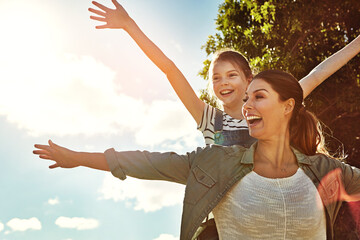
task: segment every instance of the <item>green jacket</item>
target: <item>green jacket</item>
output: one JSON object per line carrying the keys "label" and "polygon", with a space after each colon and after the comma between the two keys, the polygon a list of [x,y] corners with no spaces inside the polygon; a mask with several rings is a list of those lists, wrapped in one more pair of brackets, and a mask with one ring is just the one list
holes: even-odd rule
{"label": "green jacket", "polygon": [[[188,240],[192,239],[196,231],[202,222],[235,183],[242,179],[245,175],[252,171],[253,165],[253,156],[256,143],[249,149],[239,146],[233,146],[227,147],[223,146],[213,145],[203,148],[198,148],[194,151],[183,155],[179,155],[173,152],[160,153],[156,152],[138,151],[131,151],[117,152],[113,149],[109,149],[104,152],[111,171],[114,176],[122,180],[129,176],[142,179],[159,180],[163,180],[186,184],[181,227],[180,240]],[[294,149],[299,166],[313,182],[317,188],[321,180],[329,171],[338,168],[342,168],[342,179],[347,193],[351,194],[360,192],[360,170],[344,163],[321,154],[310,156],[305,155]],[[327,224],[327,239],[333,239],[333,227],[336,217],[341,206],[341,202],[335,201],[329,205],[325,205],[325,209]],[[325,192],[321,197],[323,201],[327,200],[331,202],[331,198],[336,198],[339,191],[339,184],[333,181],[329,186],[324,186]]]}

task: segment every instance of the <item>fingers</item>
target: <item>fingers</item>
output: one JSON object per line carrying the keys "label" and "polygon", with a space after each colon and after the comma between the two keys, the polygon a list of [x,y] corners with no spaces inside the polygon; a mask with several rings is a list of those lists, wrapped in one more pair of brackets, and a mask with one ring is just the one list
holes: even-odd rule
{"label": "fingers", "polygon": [[49,146],[53,148],[60,147],[54,143],[50,140],[48,140]]}
{"label": "fingers", "polygon": [[105,18],[93,16],[90,16],[90,19],[97,20],[98,21],[107,22]]}
{"label": "fingers", "polygon": [[50,150],[50,146],[48,145],[35,144],[34,147],[40,149],[46,150]]}
{"label": "fingers", "polygon": [[45,150],[35,150],[34,149],[33,154],[40,155],[48,154],[49,152]]}
{"label": "fingers", "polygon": [[56,163],[54,164],[49,166],[50,169],[53,169],[58,167],[60,166]]}
{"label": "fingers", "polygon": [[109,25],[107,24],[103,25],[101,25],[94,27],[97,29],[104,29],[109,28]]}
{"label": "fingers", "polygon": [[99,3],[95,1],[92,2],[92,3],[99,8],[106,12],[110,10],[110,9]]}
{"label": "fingers", "polygon": [[49,146],[54,149],[56,150],[60,150],[64,148],[52,142],[52,140],[48,140]]}
{"label": "fingers", "polygon": [[121,7],[121,6],[116,0],[112,0],[112,2],[115,6],[117,8]]}
{"label": "fingers", "polygon": [[106,13],[98,10],[92,9],[94,8],[92,8],[87,9],[91,12],[101,16],[104,16],[105,18]]}

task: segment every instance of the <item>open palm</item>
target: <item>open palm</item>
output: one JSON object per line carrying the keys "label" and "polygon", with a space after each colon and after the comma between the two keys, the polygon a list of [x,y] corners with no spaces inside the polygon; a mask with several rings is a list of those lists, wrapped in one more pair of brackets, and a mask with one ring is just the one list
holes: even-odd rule
{"label": "open palm", "polygon": [[97,15],[98,16],[90,16],[91,19],[106,23],[104,25],[100,25],[96,26],[97,29],[114,28],[126,28],[127,23],[131,20],[131,19],[128,14],[125,10],[116,0],[112,0],[113,4],[115,5],[115,9],[111,9],[95,1],[92,2],[95,6],[99,8],[100,10],[95,9],[91,8],[87,9],[91,12]]}

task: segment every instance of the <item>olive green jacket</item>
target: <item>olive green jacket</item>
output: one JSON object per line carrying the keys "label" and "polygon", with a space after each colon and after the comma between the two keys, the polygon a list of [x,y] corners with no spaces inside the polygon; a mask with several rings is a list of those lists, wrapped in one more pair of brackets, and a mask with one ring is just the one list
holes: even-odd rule
{"label": "olive green jacket", "polygon": [[[122,180],[129,176],[142,179],[159,180],[163,180],[186,184],[181,227],[180,240],[189,240],[193,238],[196,231],[202,222],[206,217],[214,208],[234,184],[240,180],[253,169],[253,157],[256,143],[249,149],[239,146],[233,146],[227,147],[223,146],[213,145],[203,148],[198,148],[194,151],[183,155],[179,155],[173,152],[160,153],[156,152],[138,151],[131,151],[117,152],[113,149],[109,149],[104,152],[111,171],[114,176]],[[317,188],[322,178],[330,171],[337,168],[341,168],[342,172],[342,178],[346,192],[351,194],[360,192],[360,170],[321,154],[310,156],[305,155],[294,149],[299,166],[313,182]],[[324,202],[333,202],[325,206],[325,210],[327,223],[327,239],[333,239],[333,227],[336,217],[341,206],[341,202],[337,201],[330,201],[337,197],[339,192],[339,185],[336,181],[332,181],[328,186],[324,186],[325,192],[321,197]]]}

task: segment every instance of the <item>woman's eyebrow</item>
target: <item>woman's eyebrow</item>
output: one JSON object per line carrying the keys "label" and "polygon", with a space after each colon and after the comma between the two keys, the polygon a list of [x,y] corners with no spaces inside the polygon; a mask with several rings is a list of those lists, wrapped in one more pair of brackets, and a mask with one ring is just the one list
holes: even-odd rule
{"label": "woman's eyebrow", "polygon": [[[255,90],[251,93],[255,94],[255,93],[260,91],[264,91],[268,92],[268,90],[264,89],[259,89]],[[248,95],[248,92],[245,92],[246,95]]]}

